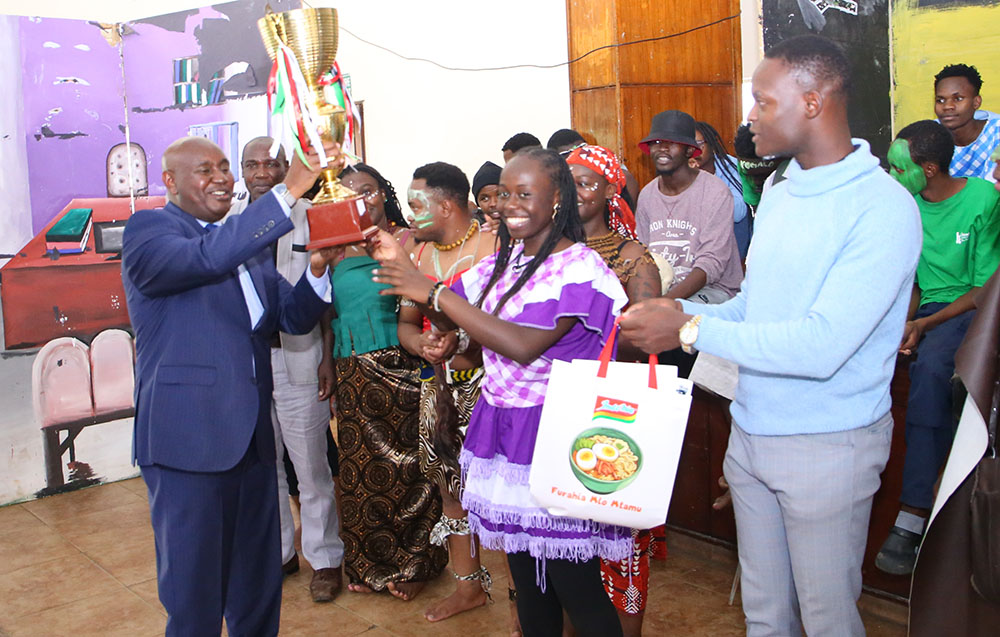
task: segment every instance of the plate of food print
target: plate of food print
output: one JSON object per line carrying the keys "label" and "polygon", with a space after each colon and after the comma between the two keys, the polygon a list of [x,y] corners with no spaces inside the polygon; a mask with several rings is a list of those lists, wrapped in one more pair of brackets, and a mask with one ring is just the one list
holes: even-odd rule
{"label": "plate of food print", "polygon": [[570,464],[576,478],[591,492],[602,494],[608,494],[618,491],[634,481],[642,466],[642,452],[632,438],[617,429],[598,427],[585,430],[575,437],[570,450]]}

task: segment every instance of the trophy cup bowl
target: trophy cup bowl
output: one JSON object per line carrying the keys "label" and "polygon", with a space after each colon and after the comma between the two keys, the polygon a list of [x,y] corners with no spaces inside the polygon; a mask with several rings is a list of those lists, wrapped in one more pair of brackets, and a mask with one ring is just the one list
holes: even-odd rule
{"label": "trophy cup bowl", "polygon": [[[336,8],[304,8],[280,13],[268,13],[258,21],[258,28],[272,62],[277,60],[281,42],[294,53],[309,89],[309,95],[302,98],[312,102],[319,116],[318,131],[323,140],[343,143],[350,113],[346,112],[327,91],[331,86],[321,86],[318,80],[335,62],[338,45],[338,20]],[[361,197],[341,184],[334,167],[326,167],[320,178],[320,190],[307,213],[310,231],[308,250],[362,241],[378,230],[373,224]]]}

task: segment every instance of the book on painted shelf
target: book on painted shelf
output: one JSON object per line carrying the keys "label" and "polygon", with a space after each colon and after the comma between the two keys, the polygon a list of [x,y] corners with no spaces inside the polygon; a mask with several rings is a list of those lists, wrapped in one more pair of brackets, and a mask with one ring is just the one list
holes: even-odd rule
{"label": "book on painted shelf", "polygon": [[92,208],[74,208],[67,211],[45,234],[46,249],[50,251],[58,250],[62,254],[83,252],[87,244],[92,226]]}

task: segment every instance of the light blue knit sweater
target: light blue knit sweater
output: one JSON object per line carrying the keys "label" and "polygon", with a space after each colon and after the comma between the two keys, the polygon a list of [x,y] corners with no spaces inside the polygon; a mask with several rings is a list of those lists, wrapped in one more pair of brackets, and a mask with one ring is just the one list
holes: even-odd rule
{"label": "light blue knit sweater", "polygon": [[731,360],[740,366],[739,384],[730,410],[735,423],[751,434],[778,435],[830,432],[867,426],[888,412],[891,403],[889,391],[922,241],[919,213],[914,198],[882,170],[864,140],[854,139],[855,150],[838,163],[805,170],[793,159],[785,174],[787,179],[767,191],[757,213],[745,279],[738,295],[722,305],[708,306],[684,302],[685,313],[704,315],[695,348]]}

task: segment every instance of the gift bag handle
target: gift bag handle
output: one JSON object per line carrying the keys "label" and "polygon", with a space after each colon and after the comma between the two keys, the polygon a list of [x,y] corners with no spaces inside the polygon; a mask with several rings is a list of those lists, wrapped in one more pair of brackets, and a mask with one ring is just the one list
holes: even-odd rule
{"label": "gift bag handle", "polygon": [[[606,378],[609,365],[620,325],[620,316],[615,321],[611,331],[602,349],[599,359],[600,363],[597,376],[600,378]],[[653,389],[657,389],[656,367],[658,360],[656,354],[649,354],[649,375],[648,386]]]}

